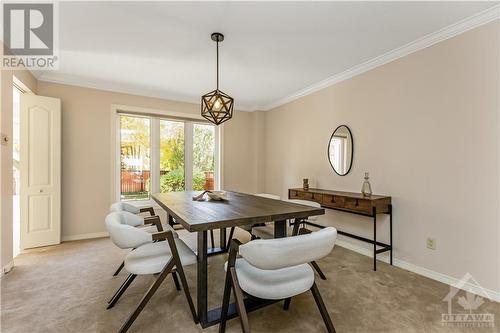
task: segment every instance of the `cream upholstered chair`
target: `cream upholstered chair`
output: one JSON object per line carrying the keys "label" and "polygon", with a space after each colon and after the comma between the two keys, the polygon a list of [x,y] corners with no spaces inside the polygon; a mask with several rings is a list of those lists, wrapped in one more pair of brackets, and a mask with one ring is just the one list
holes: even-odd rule
{"label": "cream upholstered chair", "polygon": [[116,202],[111,205],[110,210],[111,212],[116,211],[125,211],[129,212],[133,214],[138,214],[142,213],[149,212],[151,216],[154,216],[155,214],[154,208],[150,206],[151,207],[137,207],[134,205],[124,202]]}
{"label": "cream upholstered chair", "polygon": [[258,193],[253,195],[257,196],[276,200],[280,200],[281,199],[280,196],[272,194],[264,193]]}
{"label": "cream upholstered chair", "polygon": [[[230,250],[229,259],[225,266],[226,274],[219,333],[224,333],[230,297],[231,287],[234,292],[236,308],[239,315],[243,331],[246,333],[250,332],[250,328],[243,298],[243,292],[251,296],[263,299],[278,300],[285,300],[285,309],[288,309],[292,297],[311,290],[327,329],[330,333],[335,331],[334,327],[315,282],[314,273],[308,263],[326,256],[332,251],[337,235],[337,230],[331,226],[319,231],[297,236],[284,238],[263,240],[253,240],[243,245],[237,240],[232,240]],[[238,252],[242,258],[237,258]]]}
{"label": "cream upholstered chair", "polygon": [[[134,214],[138,214],[148,212],[151,216],[150,218],[146,217],[143,221],[148,222],[154,218],[159,219],[161,218],[155,215],[155,211],[153,207],[137,207],[126,202],[119,202],[121,201],[113,203],[110,208],[110,212],[118,212],[125,211]],[[210,229],[210,242],[213,248],[215,246],[214,231]],[[163,224],[163,229],[167,229],[166,225],[170,225],[173,229],[174,224],[179,226],[180,224],[173,221],[172,225],[168,224]],[[120,266],[114,275],[116,275],[120,272],[121,268]],[[156,232],[156,230],[146,229],[146,231]]]}
{"label": "cream upholstered chair", "polygon": [[[260,226],[252,228],[252,233],[256,238],[267,239],[274,238],[274,227],[273,223],[269,223],[264,226]],[[290,199],[285,201],[317,208],[321,208],[321,205],[319,203],[305,200],[294,199]],[[287,231],[288,236],[291,236],[293,232],[293,228],[289,227],[288,226]],[[307,219],[312,222],[317,220],[317,216],[312,216]]]}
{"label": "cream upholstered chair", "polygon": [[195,323],[199,322],[198,320],[185,275],[184,273],[183,266],[195,264],[197,260],[195,253],[178,237],[174,237],[174,233],[172,229],[152,234],[140,229],[124,223],[123,216],[124,212],[112,212],[106,218],[106,227],[113,242],[120,248],[135,248],[125,257],[125,268],[130,274],[122,285],[117,291],[108,305],[107,309],[112,308],[130,285],[137,275],[156,275],[157,277],[144,296],[137,307],[118,332],[126,332],[130,327],[154,294],[169,273],[173,273],[174,279],[178,285],[177,279],[174,274],[178,274]]}
{"label": "cream upholstered chair", "polygon": [[[252,230],[253,235],[257,238],[266,239],[274,238],[274,224],[270,223],[263,226],[254,227]],[[293,223],[293,228],[289,226],[287,228],[287,232],[288,236],[295,236],[301,233],[309,233],[310,231],[304,228],[299,230],[300,224],[307,222],[316,222],[318,218],[317,216],[311,216],[306,220],[301,220],[300,223]],[[319,203],[305,200],[295,199],[290,199],[285,201],[317,208],[321,208],[321,205]],[[326,277],[319,266],[315,260],[310,263],[317,272],[321,279],[326,280]]]}
{"label": "cream upholstered chair", "polygon": [[[163,231],[161,224],[156,226],[150,227],[146,227],[140,228],[144,222],[143,218],[127,211],[115,211],[108,214],[105,221],[107,230],[108,228],[108,220],[110,219],[115,220],[124,225],[140,229],[142,232],[138,235],[144,235],[145,231],[149,236],[144,238],[149,241],[147,242],[152,242],[151,234]],[[114,245],[122,249],[134,249],[135,242],[124,242],[115,236],[114,238],[110,233],[110,235]],[[125,264],[125,261],[124,260],[116,271],[113,276],[116,276],[123,268]],[[169,226],[167,225],[165,230],[171,230],[174,238],[178,238],[178,234]],[[174,272],[173,277],[176,286],[179,291],[180,287],[177,277]],[[109,301],[108,303],[111,303],[116,295],[116,293]],[[126,278],[129,279],[130,275]]]}
{"label": "cream upholstered chair", "polygon": [[[280,196],[275,195],[266,193],[258,193],[253,195],[257,196],[262,197],[270,199],[279,200],[281,199]],[[246,225],[244,226],[239,226],[238,228],[242,229],[248,232],[252,235],[252,240],[254,237],[254,235],[252,233],[252,228],[254,228],[254,225]],[[229,234],[228,243],[227,247],[229,247],[229,243],[230,243],[234,233],[235,227],[232,227]]]}
{"label": "cream upholstered chair", "polygon": [[[154,215],[155,213],[153,207],[146,207],[140,208],[125,202],[115,202],[110,207],[110,212],[124,212],[125,223],[132,226],[142,228],[145,232],[153,233],[169,229],[171,229],[168,224],[163,225],[160,220],[159,216]],[[123,268],[124,264],[123,261],[120,266],[116,270],[113,275],[114,276],[118,275]],[[137,214],[145,212],[149,212],[151,216],[143,217]]]}

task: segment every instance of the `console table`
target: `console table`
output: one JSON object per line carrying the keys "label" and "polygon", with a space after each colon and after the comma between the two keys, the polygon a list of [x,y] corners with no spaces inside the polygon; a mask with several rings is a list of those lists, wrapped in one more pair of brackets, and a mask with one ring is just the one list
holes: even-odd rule
{"label": "console table", "polygon": [[[390,250],[390,264],[393,265],[392,228],[392,210],[391,197],[388,196],[374,195],[367,197],[360,193],[356,193],[328,190],[312,188],[305,190],[302,188],[293,188],[288,191],[288,199],[298,199],[314,201],[320,203],[322,207],[335,210],[369,217],[373,218],[373,240],[349,233],[337,230],[338,234],[353,238],[362,241],[373,244],[373,270],[376,271],[376,255]],[[377,241],[376,225],[377,223],[377,214],[388,214],[390,223],[390,242],[387,244]],[[323,226],[310,222],[305,223],[319,228],[325,228]]]}

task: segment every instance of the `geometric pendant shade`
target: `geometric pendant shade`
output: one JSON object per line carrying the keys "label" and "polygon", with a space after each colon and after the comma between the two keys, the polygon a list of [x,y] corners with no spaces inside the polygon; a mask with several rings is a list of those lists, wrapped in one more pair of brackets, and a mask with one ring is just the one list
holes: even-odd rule
{"label": "geometric pendant shade", "polygon": [[215,90],[202,96],[202,108],[201,115],[208,120],[217,125],[219,125],[228,120],[232,118],[233,112],[234,99],[220,90]]}
{"label": "geometric pendant shade", "polygon": [[201,114],[203,117],[216,125],[219,125],[232,118],[233,115],[234,99],[219,89],[219,42],[224,41],[224,36],[220,33],[212,33],[211,39],[217,43],[216,53],[217,61],[217,88],[214,90],[202,96],[201,101]]}

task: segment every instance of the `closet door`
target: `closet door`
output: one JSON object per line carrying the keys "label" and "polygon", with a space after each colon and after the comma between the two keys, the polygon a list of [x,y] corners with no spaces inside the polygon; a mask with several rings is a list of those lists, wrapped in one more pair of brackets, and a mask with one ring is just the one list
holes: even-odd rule
{"label": "closet door", "polygon": [[33,95],[23,94],[21,98],[20,172],[21,186],[20,194],[21,218],[20,244],[22,249],[51,245],[60,243],[61,235],[61,107],[59,99]]}

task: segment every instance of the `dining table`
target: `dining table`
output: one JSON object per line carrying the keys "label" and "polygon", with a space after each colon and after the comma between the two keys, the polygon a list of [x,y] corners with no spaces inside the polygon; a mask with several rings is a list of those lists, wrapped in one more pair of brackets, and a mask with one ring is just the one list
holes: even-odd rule
{"label": "dining table", "polygon": [[[188,231],[197,233],[197,311],[201,326],[205,328],[216,324],[220,321],[221,308],[208,309],[208,256],[227,252],[228,248],[226,241],[226,229],[241,226],[268,223],[274,223],[274,238],[287,237],[287,219],[298,222],[312,216],[325,214],[325,209],[312,207],[281,200],[277,200],[239,192],[227,191],[227,200],[210,200],[206,198],[202,200],[196,200],[192,198],[202,193],[198,191],[184,191],[182,192],[159,193],[152,195],[153,200],[166,211],[170,219],[173,219]],[[244,301],[248,312],[261,308],[277,301],[258,299],[250,297]],[[207,232],[220,229],[220,245],[216,248],[208,248]],[[228,319],[237,316],[236,307],[232,303],[229,308]]]}

